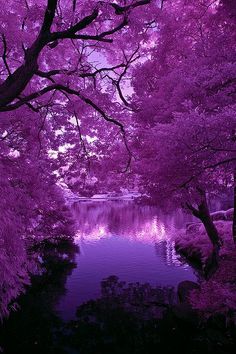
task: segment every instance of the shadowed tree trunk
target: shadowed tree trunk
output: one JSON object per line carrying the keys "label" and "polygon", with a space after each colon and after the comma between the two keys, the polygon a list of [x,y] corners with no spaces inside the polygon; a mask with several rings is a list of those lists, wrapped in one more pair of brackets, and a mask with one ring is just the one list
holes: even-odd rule
{"label": "shadowed tree trunk", "polygon": [[205,192],[204,191],[199,189],[199,190],[201,197],[201,202],[196,208],[189,204],[187,204],[187,206],[191,211],[193,215],[199,219],[200,219],[204,226],[207,234],[210,240],[213,247],[212,253],[211,255],[206,262],[204,269],[205,276],[209,279],[217,269],[219,264],[219,252],[221,244],[221,240],[220,240],[218,232],[215,226],[211,217],[207,201]]}

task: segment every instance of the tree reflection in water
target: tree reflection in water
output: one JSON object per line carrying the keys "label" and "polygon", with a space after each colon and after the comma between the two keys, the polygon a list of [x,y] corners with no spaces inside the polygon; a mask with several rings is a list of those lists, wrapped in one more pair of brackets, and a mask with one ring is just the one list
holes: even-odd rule
{"label": "tree reflection in water", "polygon": [[[141,206],[129,201],[125,202],[98,202],[74,203],[73,208],[74,214],[77,224],[76,242],[79,244],[86,243],[92,243],[100,241],[103,237],[108,238],[114,236],[128,240],[131,242],[140,242],[149,245],[154,245],[157,254],[167,258],[167,264],[174,264],[178,266],[181,264],[175,252],[174,247],[173,234],[179,229],[185,227],[185,223],[190,218],[178,210],[173,214],[168,214],[163,212],[157,208],[149,206]],[[160,243],[161,247],[159,248]]]}
{"label": "tree reflection in water", "polygon": [[27,290],[26,294],[22,295],[19,300],[19,308],[17,312],[12,312],[9,318],[4,320],[0,327],[0,351],[7,354],[30,353],[36,353],[40,354],[45,353],[64,353],[64,349],[60,347],[57,338],[57,333],[61,333],[63,323],[62,319],[58,316],[54,310],[55,304],[58,300],[65,292],[65,286],[66,278],[70,275],[72,270],[75,266],[75,254],[79,252],[78,247],[68,242],[64,242],[56,247],[49,244],[43,245],[39,251],[43,255],[44,263],[43,262],[44,271],[42,275],[33,277],[32,284]]}

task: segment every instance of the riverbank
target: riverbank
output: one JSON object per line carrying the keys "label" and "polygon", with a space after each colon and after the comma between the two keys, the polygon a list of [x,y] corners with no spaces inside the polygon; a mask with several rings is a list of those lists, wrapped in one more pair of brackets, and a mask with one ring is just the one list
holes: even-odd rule
{"label": "riverbank", "polygon": [[190,302],[193,308],[198,310],[201,315],[206,318],[216,314],[220,314],[225,316],[225,320],[236,326],[236,248],[232,238],[232,221],[222,220],[216,220],[214,223],[219,233],[222,244],[219,256],[219,267],[209,280],[204,279],[204,268],[211,254],[212,248],[211,244],[203,228],[200,224],[191,225],[185,232],[180,233],[176,239],[176,248],[177,252],[183,255],[198,271],[200,275],[200,287],[192,291],[190,295]]}

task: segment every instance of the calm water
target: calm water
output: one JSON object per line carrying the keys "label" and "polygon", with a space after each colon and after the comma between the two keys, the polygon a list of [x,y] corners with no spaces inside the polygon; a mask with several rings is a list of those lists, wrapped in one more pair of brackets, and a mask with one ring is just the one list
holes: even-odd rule
{"label": "calm water", "polygon": [[77,223],[76,242],[79,246],[80,251],[76,255],[76,267],[67,279],[66,286],[66,293],[60,300],[56,308],[60,316],[65,320],[69,320],[75,317],[76,308],[82,303],[100,296],[100,284],[101,280],[111,275],[116,275],[122,280],[130,282],[138,282],[143,283],[148,282],[153,285],[176,286],[181,280],[196,280],[193,270],[181,261],[175,251],[173,237],[186,222],[186,216],[180,213],[173,215],[163,215],[155,207],[138,206],[130,202],[96,202],[92,203],[74,203],[73,210]]}

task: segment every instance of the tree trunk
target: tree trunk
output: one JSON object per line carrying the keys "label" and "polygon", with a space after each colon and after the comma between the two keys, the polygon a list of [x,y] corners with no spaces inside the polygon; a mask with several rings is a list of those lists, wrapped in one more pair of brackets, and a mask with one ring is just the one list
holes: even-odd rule
{"label": "tree trunk", "polygon": [[192,211],[193,215],[199,219],[200,219],[204,226],[207,234],[210,240],[213,247],[212,253],[211,255],[206,262],[204,269],[205,276],[208,280],[217,269],[219,264],[219,252],[221,244],[221,240],[220,240],[218,232],[212,220],[209,209],[207,201],[205,192],[199,189],[199,191],[201,195],[201,202],[198,206],[198,208],[193,208],[195,207],[187,205],[191,211]]}
{"label": "tree trunk", "polygon": [[234,207],[233,218],[232,233],[234,242],[236,243],[236,169],[235,167],[234,174],[234,187],[233,185],[234,189]]}
{"label": "tree trunk", "polygon": [[[205,213],[201,211],[199,218],[202,222],[205,228],[207,234],[214,248],[216,245],[219,249],[221,245],[221,244],[218,232],[213,222],[209,212],[208,207],[207,208],[207,212]],[[199,209],[200,211],[201,206],[200,204]]]}
{"label": "tree trunk", "polygon": [[206,196],[204,193],[203,198],[201,203],[198,207],[199,211],[199,218],[202,222],[204,226],[208,236],[212,244],[213,248],[211,255],[207,260],[205,265],[204,272],[207,279],[209,279],[215,272],[218,268],[219,264],[219,251],[221,244],[218,232],[215,226],[211,217],[206,198]]}
{"label": "tree trunk", "polygon": [[0,84],[0,108],[6,106],[16,99],[24,90],[38,69],[38,65],[37,61],[41,51],[50,41],[50,31],[54,18],[58,0],[48,0],[43,22],[42,26],[39,33],[37,37],[30,47],[25,50],[25,59],[24,63],[13,72],[4,82]]}

